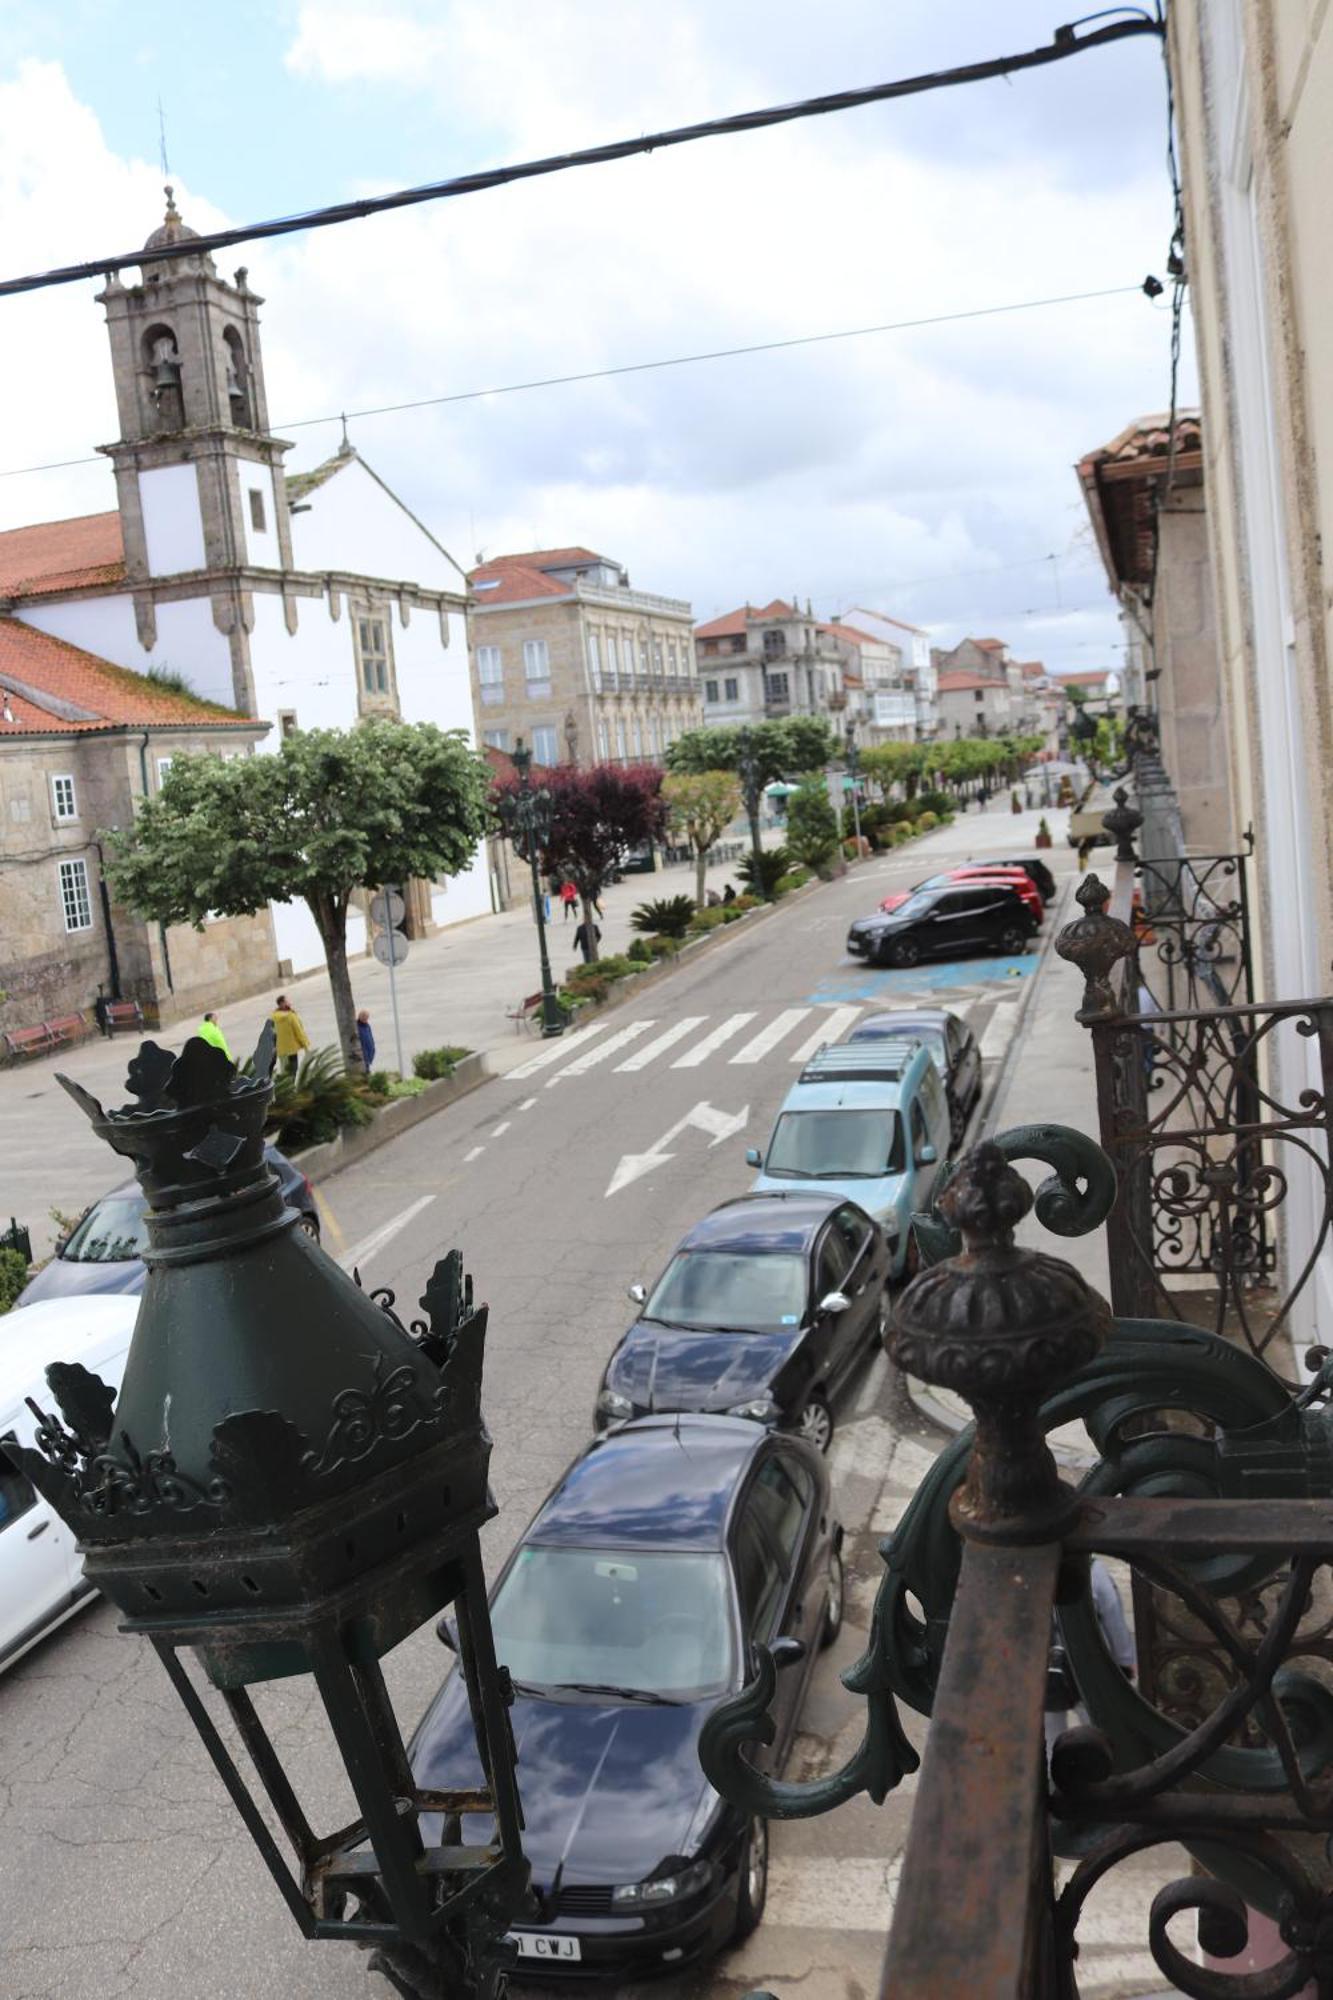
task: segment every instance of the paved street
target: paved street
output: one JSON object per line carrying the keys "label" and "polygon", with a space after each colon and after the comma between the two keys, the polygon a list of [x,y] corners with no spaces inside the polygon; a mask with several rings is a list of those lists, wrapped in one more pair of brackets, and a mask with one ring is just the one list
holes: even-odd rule
{"label": "paved street", "polygon": [[[744,1145],[761,1141],[803,1055],[874,1003],[928,996],[966,1010],[992,1060],[1002,1052],[1037,958],[901,974],[871,972],[843,958],[846,920],[953,855],[1030,843],[1033,823],[1003,815],[958,824],[922,851],[879,860],[779,911],[751,933],[561,1043],[525,1042],[519,1066],[326,1184],[327,1246],[411,1306],[435,1256],[457,1243],[491,1312],[484,1406],[496,1440],[493,1473],[500,1514],[483,1541],[493,1571],[555,1477],[588,1436],[599,1370],[630,1314],[624,1287],[654,1277],[681,1231],[708,1207],[747,1186]],[[205,2000],[226,1943],[230,2000],[351,1999],[368,1989],[355,1952],[300,1944],[154,1661],[98,1606],[0,1680],[0,1786],[5,1803],[6,1864],[0,1884],[0,1995],[5,2000]],[[837,2000],[875,1991],[905,1806],[900,1796],[878,1812],[860,1800],[828,1820],[775,1828],[768,1918],[743,1952],[657,1992],[665,1996],[741,1994],[757,1984]],[[859,1715],[835,1676],[862,1648],[879,1567],[875,1549],[939,1445],[902,1411],[882,1360],[871,1367],[833,1445],[839,1505],[850,1534],[851,1600],[842,1639],[816,1678],[791,1768],[810,1776],[841,1760],[859,1737]],[[265,1698],[281,1744],[313,1775],[310,1805],[317,1820],[340,1815],[327,1744],[299,1689],[277,1688]],[[387,1665],[401,1713],[410,1723],[438,1682],[447,1660],[428,1630],[398,1650]],[[1108,1992],[1092,1955],[1084,1993]],[[1107,1978],[1126,1972],[1108,1936]]]}

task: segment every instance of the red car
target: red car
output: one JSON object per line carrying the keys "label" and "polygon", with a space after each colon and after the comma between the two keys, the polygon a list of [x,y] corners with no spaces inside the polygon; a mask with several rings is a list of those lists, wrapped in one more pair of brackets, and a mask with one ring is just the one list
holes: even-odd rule
{"label": "red car", "polygon": [[[1044,906],[1040,892],[1023,869],[999,867],[989,868],[975,864],[968,864],[932,877],[915,886],[921,889],[937,887],[952,881],[976,881],[1002,883],[1016,893],[1040,924],[1044,915]],[[895,899],[890,897],[881,907],[888,908],[893,906]]]}

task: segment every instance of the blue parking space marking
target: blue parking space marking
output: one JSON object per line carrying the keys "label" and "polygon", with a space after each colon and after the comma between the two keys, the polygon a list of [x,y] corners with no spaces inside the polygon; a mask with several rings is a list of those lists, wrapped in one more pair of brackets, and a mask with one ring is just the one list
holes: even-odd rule
{"label": "blue parking space marking", "polygon": [[826,977],[819,987],[804,997],[810,1005],[848,1001],[874,1002],[897,994],[941,993],[954,988],[994,983],[1032,976],[1039,962],[1036,954],[1011,957],[990,957],[961,961],[936,961],[900,969],[873,969],[850,960]]}

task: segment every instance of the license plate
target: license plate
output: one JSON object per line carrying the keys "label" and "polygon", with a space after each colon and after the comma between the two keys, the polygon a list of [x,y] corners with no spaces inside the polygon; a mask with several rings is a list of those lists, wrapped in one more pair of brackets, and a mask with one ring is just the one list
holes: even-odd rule
{"label": "license plate", "polygon": [[523,1932],[510,1932],[506,1941],[515,1946],[521,1958],[573,1961],[581,1961],[581,1944],[577,1937],[561,1934],[534,1934]]}

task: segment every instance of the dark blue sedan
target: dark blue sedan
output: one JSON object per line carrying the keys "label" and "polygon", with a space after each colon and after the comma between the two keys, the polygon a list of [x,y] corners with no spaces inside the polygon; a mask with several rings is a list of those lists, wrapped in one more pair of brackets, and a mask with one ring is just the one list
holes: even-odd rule
{"label": "dark blue sedan", "polygon": [[[826,1468],[809,1446],[744,1420],[684,1415],[639,1419],[597,1440],[574,1462],[533,1521],[498,1580],[491,1605],[497,1653],[516,1683],[512,1718],[538,1918],[512,1933],[521,1974],[627,1978],[675,1969],[748,1935],[763,1914],[768,1872],[768,1828],[722,1801],[702,1776],[696,1748],[705,1717],[749,1678],[756,1644],[773,1646],[779,1663],[776,1739],[763,1762],[775,1768],[785,1755],[817,1649],[837,1636],[843,1613],[842,1531],[834,1519]],[[429,1789],[481,1784],[466,1688],[455,1669],[428,1710],[410,1746],[416,1781]],[[486,1818],[463,1822],[465,1837],[481,1844],[492,1830]]]}

